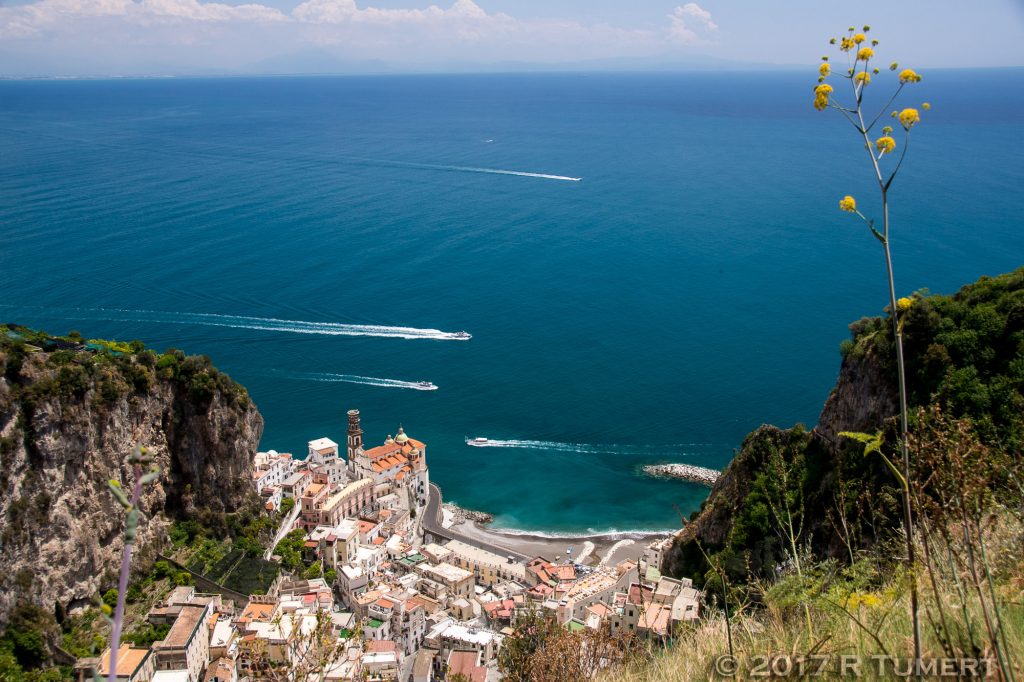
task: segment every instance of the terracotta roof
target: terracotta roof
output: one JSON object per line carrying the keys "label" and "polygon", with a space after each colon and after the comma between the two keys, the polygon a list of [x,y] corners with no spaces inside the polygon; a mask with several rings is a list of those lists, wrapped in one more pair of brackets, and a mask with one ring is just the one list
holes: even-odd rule
{"label": "terracotta roof", "polygon": [[632,583],[629,588],[627,602],[634,604],[640,604],[650,602],[652,599],[653,589],[638,583]]}
{"label": "terracotta roof", "polygon": [[407,606],[411,604],[422,607],[426,610],[426,607],[432,603],[427,601],[422,595],[416,594],[409,598],[406,602]]}
{"label": "terracotta roof", "polygon": [[528,590],[529,593],[538,595],[543,597],[549,595],[554,591],[553,588],[546,584],[542,583],[533,587]]}
{"label": "terracotta roof", "polygon": [[554,567],[554,575],[561,581],[571,581],[576,579],[576,571],[573,565],[561,565]]}
{"label": "terracotta roof", "polygon": [[313,497],[319,494],[324,488],[326,484],[316,483],[311,483],[306,489],[303,494],[303,497]]}
{"label": "terracotta roof", "polygon": [[367,642],[367,650],[371,652],[393,652],[397,651],[397,646],[393,640],[371,640]]}
{"label": "terracotta roof", "polygon": [[[150,652],[149,648],[139,648],[133,647],[128,643],[122,643],[117,653],[117,664],[118,676],[129,676],[137,670]],[[109,674],[111,650],[109,648],[103,653],[100,664],[100,672],[101,676],[105,677]]]}
{"label": "terracotta roof", "polygon": [[398,453],[391,456],[386,456],[378,458],[371,463],[371,468],[376,472],[386,471],[401,466],[403,466],[408,463],[408,459],[400,453]]}
{"label": "terracotta roof", "polygon": [[403,447],[397,443],[386,443],[386,444],[369,449],[364,451],[364,454],[372,460],[374,460],[400,452]]}
{"label": "terracotta roof", "polygon": [[671,613],[671,607],[667,605],[651,603],[645,610],[638,622],[638,628],[646,628],[651,630],[660,635],[668,635],[669,620]]}
{"label": "terracotta roof", "polygon": [[486,682],[487,669],[477,664],[479,657],[478,651],[452,651],[448,657],[449,674],[453,675],[457,674],[461,674],[467,677],[472,682]]}
{"label": "terracotta roof", "polygon": [[258,620],[269,620],[271,617],[276,607],[276,604],[270,603],[251,602],[245,607],[239,619],[243,619],[247,621]]}
{"label": "terracotta roof", "polygon": [[233,660],[225,657],[221,657],[210,664],[204,677],[204,681],[215,682],[216,680],[229,679],[232,675],[235,669],[235,664]]}

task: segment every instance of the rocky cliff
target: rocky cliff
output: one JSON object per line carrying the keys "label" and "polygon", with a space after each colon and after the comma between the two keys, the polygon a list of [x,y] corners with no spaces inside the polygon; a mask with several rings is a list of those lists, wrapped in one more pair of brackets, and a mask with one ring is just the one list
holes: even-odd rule
{"label": "rocky cliff", "polygon": [[231,512],[249,496],[252,461],[263,427],[263,420],[243,389],[211,366],[208,359],[172,352],[160,356],[137,345],[111,344],[54,339],[27,330],[0,327],[0,341],[0,602],[0,627],[17,602],[34,603],[49,610],[58,604],[66,608],[94,598],[100,588],[111,585],[120,561],[124,513],[106,488],[108,479],[117,479],[130,489],[132,473],[123,461],[136,443],[149,447],[163,473],[156,484],[146,488],[141,508],[144,513],[137,538],[140,564],[164,542],[170,520],[203,508]]}
{"label": "rocky cliff", "polygon": [[[851,325],[852,338],[842,344],[843,359],[837,382],[825,403],[816,427],[810,433],[800,426],[785,430],[766,425],[751,433],[665,557],[665,571],[702,580],[709,570],[705,556],[716,556],[736,580],[770,572],[791,553],[782,540],[776,511],[782,503],[792,505],[801,547],[808,547],[816,556],[842,558],[891,534],[900,525],[896,484],[877,456],[865,457],[861,446],[839,436],[841,431],[886,432],[886,448],[895,449],[898,403],[891,322],[883,318],[865,318]],[[984,277],[951,296],[917,296],[903,320],[909,406],[935,406],[953,416],[968,420],[985,443],[1018,459],[1024,456],[1024,268],[998,277]]]}
{"label": "rocky cliff", "polygon": [[[757,516],[764,517],[769,514],[767,494],[758,484],[759,476],[778,478],[769,459],[778,454],[788,465],[799,461],[799,475],[805,477],[810,472],[800,504],[814,512],[805,516],[804,539],[816,539],[825,553],[834,554],[843,549],[829,518],[829,506],[835,503],[834,489],[846,464],[859,464],[857,476],[861,477],[881,472],[860,457],[855,447],[837,435],[843,431],[873,431],[898,412],[898,396],[875,351],[870,350],[862,354],[849,354],[843,361],[837,383],[826,401],[816,428],[809,432],[799,426],[787,430],[765,424],[748,435],[731,463],[722,473],[699,512],[693,515],[667,555],[666,571],[698,578],[705,561],[702,552],[713,553],[732,547],[735,551],[723,557],[724,563],[738,575],[752,567],[758,569],[770,567],[785,548],[775,532],[763,533],[765,527],[748,528]],[[765,481],[770,487],[776,481]]]}

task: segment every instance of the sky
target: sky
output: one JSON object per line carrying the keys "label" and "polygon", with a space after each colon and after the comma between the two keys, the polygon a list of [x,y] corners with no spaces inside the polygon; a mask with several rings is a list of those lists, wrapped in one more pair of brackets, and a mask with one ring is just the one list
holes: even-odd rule
{"label": "sky", "polygon": [[1024,0],[862,0],[858,3],[796,0],[489,0],[0,0],[0,76],[194,75],[213,74],[420,72],[571,69],[747,68],[814,64],[827,50],[828,38],[865,23],[873,26],[873,37],[895,48],[890,58],[922,68],[1024,66]]}

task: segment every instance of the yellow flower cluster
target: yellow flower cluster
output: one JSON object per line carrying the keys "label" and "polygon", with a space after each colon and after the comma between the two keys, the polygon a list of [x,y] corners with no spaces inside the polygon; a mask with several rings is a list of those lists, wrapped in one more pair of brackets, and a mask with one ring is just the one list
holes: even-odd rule
{"label": "yellow flower cluster", "polygon": [[855,45],[854,40],[845,37],[840,40],[840,50],[846,52],[850,51]]}
{"label": "yellow flower cluster", "polygon": [[908,68],[903,70],[899,74],[899,82],[902,83],[921,82],[921,76],[911,69]]}
{"label": "yellow flower cluster", "polygon": [[839,205],[841,210],[848,212],[856,212],[856,203],[855,199],[851,196],[847,195],[840,200]]}
{"label": "yellow flower cluster", "polygon": [[820,111],[828,107],[830,93],[833,93],[833,88],[828,84],[824,83],[819,85],[815,89],[815,96],[814,107]]}
{"label": "yellow flower cluster", "polygon": [[906,312],[911,308],[913,304],[913,300],[908,297],[903,297],[897,300],[897,310],[900,312]]}
{"label": "yellow flower cluster", "polygon": [[869,592],[853,592],[848,599],[848,608],[852,609],[856,609],[862,606],[870,608],[877,608],[882,606],[882,601],[877,594]]}
{"label": "yellow flower cluster", "polygon": [[831,71],[830,65],[826,62],[821,64],[819,68],[819,72],[822,77],[826,77],[830,75]]}
{"label": "yellow flower cluster", "polygon": [[863,72],[858,72],[854,77],[854,82],[860,85],[866,85],[870,83],[871,79],[871,74],[865,71]]}
{"label": "yellow flower cluster", "polygon": [[867,61],[874,56],[874,50],[869,47],[863,47],[858,51],[857,55],[857,59]]}
{"label": "yellow flower cluster", "polygon": [[920,116],[918,111],[913,108],[906,108],[899,113],[898,118],[903,127],[908,130],[915,124],[920,121]]}
{"label": "yellow flower cluster", "polygon": [[896,148],[896,141],[890,136],[886,135],[877,139],[875,143],[876,148],[883,154],[890,153]]}
{"label": "yellow flower cluster", "polygon": [[857,33],[852,39],[854,43],[858,45],[862,43],[866,40],[866,36],[862,33]]}

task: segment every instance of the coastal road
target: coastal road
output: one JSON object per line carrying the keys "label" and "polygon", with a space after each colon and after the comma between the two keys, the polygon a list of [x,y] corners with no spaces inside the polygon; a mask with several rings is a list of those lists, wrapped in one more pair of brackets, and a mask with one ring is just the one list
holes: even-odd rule
{"label": "coastal road", "polygon": [[429,497],[423,516],[422,527],[425,533],[429,533],[437,538],[452,540],[457,540],[504,557],[511,556],[516,560],[525,563],[531,558],[508,548],[469,537],[451,528],[444,528],[442,524],[442,495],[438,486],[432,483],[429,487]]}

